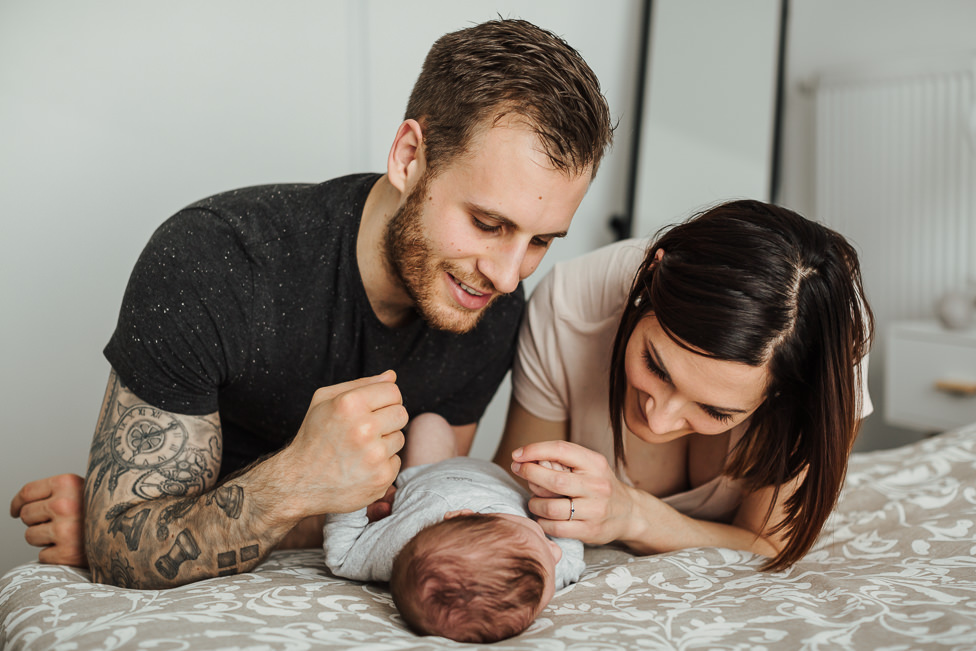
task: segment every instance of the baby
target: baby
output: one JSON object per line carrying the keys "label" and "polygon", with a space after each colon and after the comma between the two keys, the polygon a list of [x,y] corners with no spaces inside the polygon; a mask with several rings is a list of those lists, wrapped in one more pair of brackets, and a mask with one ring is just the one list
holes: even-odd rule
{"label": "baby", "polygon": [[349,514],[328,515],[324,531],[326,563],[335,575],[362,581],[389,581],[393,598],[405,622],[418,634],[438,635],[464,642],[492,642],[516,635],[526,629],[549,602],[556,590],[578,580],[585,567],[582,542],[566,539],[549,539],[527,511],[528,494],[500,468],[487,461],[457,456],[453,432],[443,417],[424,413],[413,419],[408,433],[404,467],[396,481],[397,488],[390,516],[370,524],[365,509]]}

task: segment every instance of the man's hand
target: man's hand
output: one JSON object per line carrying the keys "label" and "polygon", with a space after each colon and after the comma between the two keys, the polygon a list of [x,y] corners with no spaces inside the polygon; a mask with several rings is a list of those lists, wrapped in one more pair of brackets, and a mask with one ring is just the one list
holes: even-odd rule
{"label": "man's hand", "polygon": [[73,474],[64,474],[30,482],[23,486],[11,502],[10,513],[12,517],[19,517],[28,527],[24,535],[28,543],[41,548],[37,558],[41,563],[63,564],[84,568],[88,566],[84,550],[83,478]]}
{"label": "man's hand", "polygon": [[382,498],[396,477],[400,467],[400,460],[397,453],[404,445],[403,429],[408,420],[394,372],[388,371],[377,376],[367,377],[320,389],[315,393],[303,423],[291,444],[271,460],[276,466],[275,476],[288,485],[291,493],[300,495],[303,503],[298,506],[301,518],[311,514],[351,512]]}

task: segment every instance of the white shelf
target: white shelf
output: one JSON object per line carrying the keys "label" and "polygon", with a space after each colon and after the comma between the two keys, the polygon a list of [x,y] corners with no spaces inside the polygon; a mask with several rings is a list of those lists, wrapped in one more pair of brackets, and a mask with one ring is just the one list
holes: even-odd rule
{"label": "white shelf", "polygon": [[976,421],[976,329],[962,330],[947,330],[935,321],[898,322],[891,326],[887,340],[885,372],[885,419],[889,424],[926,431],[939,431],[956,427]]}

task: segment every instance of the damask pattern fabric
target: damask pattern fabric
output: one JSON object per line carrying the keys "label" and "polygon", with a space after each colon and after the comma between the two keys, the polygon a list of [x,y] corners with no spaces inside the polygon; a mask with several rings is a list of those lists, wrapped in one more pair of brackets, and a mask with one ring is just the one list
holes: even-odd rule
{"label": "damask pattern fabric", "polygon": [[[757,571],[763,560],[751,554],[720,549],[696,549],[641,558],[614,548],[586,548],[587,568],[579,582],[561,590],[526,633],[491,647],[555,651],[583,649],[779,649],[976,648],[976,428],[976,424],[904,448],[854,455],[839,506],[813,550],[790,570],[769,574]],[[325,568],[321,550],[278,551],[252,573],[209,580],[165,591],[135,591],[90,584],[89,573],[61,566],[30,564],[13,569],[0,579],[0,647],[11,650],[179,649],[406,649],[457,648],[465,646],[442,638],[418,638],[403,626],[385,586],[334,579]]]}

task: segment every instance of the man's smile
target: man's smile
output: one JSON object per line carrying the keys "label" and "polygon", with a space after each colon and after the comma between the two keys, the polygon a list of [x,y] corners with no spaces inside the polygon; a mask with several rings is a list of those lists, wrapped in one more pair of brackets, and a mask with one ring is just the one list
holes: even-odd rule
{"label": "man's smile", "polygon": [[483,309],[491,300],[493,296],[493,292],[489,291],[480,291],[463,282],[450,273],[445,273],[449,281],[449,287],[455,302],[464,309],[474,311]]}

